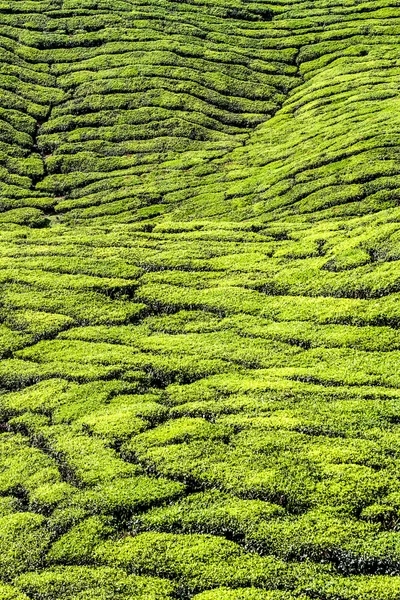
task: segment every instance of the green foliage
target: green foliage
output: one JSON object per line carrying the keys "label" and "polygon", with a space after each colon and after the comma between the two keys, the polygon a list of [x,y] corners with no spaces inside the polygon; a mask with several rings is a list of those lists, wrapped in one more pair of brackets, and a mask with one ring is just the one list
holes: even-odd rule
{"label": "green foliage", "polygon": [[193,494],[182,500],[166,507],[153,508],[138,519],[138,526],[154,530],[177,533],[208,533],[216,535],[237,536],[245,536],[257,528],[259,524],[276,518],[285,514],[284,509],[280,506],[257,500],[242,500],[214,490],[209,492]]}
{"label": "green foliage", "polygon": [[181,535],[150,533],[144,533],[132,538],[126,538],[117,542],[107,542],[96,550],[97,559],[108,564],[120,566],[134,573],[146,574],[151,573],[176,579],[181,588],[193,593],[200,590],[229,584],[237,587],[253,585],[274,589],[287,585],[292,586],[296,578],[307,574],[308,566],[289,567],[282,562],[270,557],[262,558],[256,555],[244,552],[238,545],[222,538],[204,535]]}
{"label": "green foliage", "polygon": [[16,284],[8,286],[5,293],[5,307],[35,311],[42,310],[50,315],[61,314],[83,325],[92,324],[111,324],[128,322],[136,318],[143,308],[143,304],[129,302],[117,299],[112,301],[105,295],[98,292],[83,292],[68,290],[68,295],[60,295],[60,290],[51,286],[56,283],[58,276],[53,276],[41,286],[40,278],[36,280],[37,289],[30,285]]}
{"label": "green foliage", "polygon": [[338,597],[345,600],[349,600],[356,598],[362,600],[395,600],[399,592],[400,581],[398,577],[382,576],[359,576],[351,578],[316,579],[315,582],[304,587],[305,592],[321,594],[330,600],[333,600]]}
{"label": "green foliage", "polygon": [[47,555],[47,562],[51,564],[78,564],[87,563],[91,561],[93,550],[101,543],[103,539],[113,533],[113,528],[107,525],[108,520],[104,517],[99,517],[90,517],[74,527],[55,542],[52,545]]}
{"label": "green foliage", "polygon": [[4,600],[28,600],[28,596],[22,593],[16,588],[12,586],[0,584],[0,597]]}
{"label": "green foliage", "polygon": [[42,211],[36,208],[17,208],[17,209],[6,211],[8,212],[0,214],[0,223],[15,223],[21,225],[25,225],[29,227],[43,227],[47,225],[48,221]]}
{"label": "green foliage", "polygon": [[52,452],[58,456],[58,460],[65,462],[69,467],[71,481],[76,480],[82,484],[93,485],[103,482],[111,481],[123,477],[129,477],[137,473],[138,468],[121,460],[115,450],[109,448],[104,445],[101,440],[84,435],[72,435],[67,429],[62,429],[57,436],[49,441]]}
{"label": "green foliage", "polygon": [[2,496],[0,499],[0,517],[6,516],[15,512],[18,512],[18,509],[21,508],[21,503],[19,499],[12,496]]}
{"label": "green foliage", "polygon": [[32,509],[37,512],[47,514],[52,512],[59,504],[63,502],[76,492],[76,489],[70,484],[62,481],[55,483],[46,483],[37,487],[37,488],[30,492],[29,498]]}
{"label": "green foliage", "polygon": [[62,567],[24,574],[16,580],[17,586],[35,600],[51,600],[58,598],[69,600],[76,598],[94,599],[99,598],[104,599],[112,597],[122,600],[127,600],[133,597],[139,600],[169,600],[174,586],[168,581],[153,577],[144,577],[132,575],[128,575],[121,569],[105,567],[96,568],[84,566],[71,566],[69,567]]}
{"label": "green foliage", "polygon": [[126,520],[132,513],[149,507],[153,504],[158,504],[178,498],[184,491],[184,485],[161,478],[151,478],[144,475],[127,479],[121,479],[107,483],[79,492],[71,498],[66,499],[63,506],[82,508],[89,514],[113,514],[120,520]]}
{"label": "green foliage", "polygon": [[0,1],[0,579],[3,600],[153,600],[196,597],[200,600],[399,600],[400,351],[399,118],[398,5],[386,0],[324,2],[217,0],[142,0],[131,3],[122,0]]}
{"label": "green foliage", "polygon": [[194,600],[292,600],[296,599],[303,600],[307,600],[306,596],[300,596],[285,592],[277,591],[265,591],[254,588],[246,588],[230,589],[225,587],[201,593],[194,596]]}
{"label": "green foliage", "polygon": [[44,484],[55,483],[59,481],[60,475],[55,461],[40,450],[31,446],[28,439],[19,434],[13,435],[10,433],[5,433],[0,436],[0,445],[1,449],[0,458],[1,471],[0,472],[0,492],[3,494],[16,493],[20,490],[33,490],[37,487]]}
{"label": "green foliage", "polygon": [[33,513],[27,512],[18,512],[0,518],[0,570],[2,579],[7,581],[12,579],[24,571],[31,570],[38,568],[42,563],[46,549],[49,543],[49,536],[44,526],[44,518]]}

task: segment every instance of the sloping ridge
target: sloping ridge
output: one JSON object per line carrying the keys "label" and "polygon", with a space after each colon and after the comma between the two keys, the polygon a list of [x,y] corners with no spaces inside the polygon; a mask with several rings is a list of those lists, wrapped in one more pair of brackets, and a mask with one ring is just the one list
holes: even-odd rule
{"label": "sloping ridge", "polygon": [[0,358],[0,600],[398,600],[400,594],[399,481],[400,366],[399,49],[399,7],[392,1],[245,2],[241,1],[20,0],[0,3]]}

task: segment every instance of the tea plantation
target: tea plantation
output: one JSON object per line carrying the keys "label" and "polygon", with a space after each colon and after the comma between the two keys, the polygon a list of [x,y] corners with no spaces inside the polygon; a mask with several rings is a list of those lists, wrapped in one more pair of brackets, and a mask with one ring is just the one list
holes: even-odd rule
{"label": "tea plantation", "polygon": [[0,600],[400,600],[400,1],[389,0],[0,0],[0,547]]}

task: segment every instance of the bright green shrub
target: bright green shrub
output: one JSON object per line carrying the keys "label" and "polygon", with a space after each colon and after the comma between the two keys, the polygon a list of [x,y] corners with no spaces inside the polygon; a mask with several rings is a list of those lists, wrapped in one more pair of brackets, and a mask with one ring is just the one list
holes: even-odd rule
{"label": "bright green shrub", "polygon": [[136,416],[138,410],[133,406],[120,405],[117,407],[108,407],[90,414],[80,419],[77,424],[85,431],[105,439],[108,443],[113,444],[124,441],[125,439],[146,429],[148,425],[146,421]]}
{"label": "bright green shrub", "polygon": [[42,211],[36,208],[18,208],[16,209],[7,211],[7,212],[0,214],[0,223],[8,222],[23,225],[30,227],[44,227],[48,225],[48,221]]}
{"label": "bright green shrub", "polygon": [[87,511],[83,508],[74,506],[70,507],[61,505],[61,506],[55,508],[48,518],[47,523],[48,528],[51,533],[53,538],[61,536],[69,531],[73,527],[77,525],[82,521],[89,516]]}
{"label": "bright green shrub", "polygon": [[204,419],[196,418],[184,418],[171,420],[133,438],[124,448],[125,452],[145,450],[154,446],[160,446],[188,442],[201,439],[210,440],[215,440],[228,438],[233,431],[228,427],[222,427],[208,422]]}
{"label": "bright green shrub", "polygon": [[167,580],[151,577],[144,577],[133,575],[128,575],[121,569],[106,567],[68,566],[44,570],[40,572],[27,573],[19,577],[16,581],[19,588],[36,600],[53,600],[53,598],[59,598],[71,600],[78,597],[94,598],[99,597],[115,597],[119,600],[127,600],[133,597],[143,600],[160,600],[169,599],[173,590],[173,585]]}
{"label": "bright green shrub", "polygon": [[[67,296],[60,297],[59,291],[50,289],[33,289],[20,284],[8,287],[5,296],[5,305],[23,309],[40,310],[51,313],[60,313],[72,318],[83,325],[90,324],[104,324],[125,323],[135,318],[143,310],[143,304],[132,303],[121,300],[112,300],[105,295],[98,292],[76,292],[70,289]],[[51,278],[55,281],[59,278],[55,275]]]}
{"label": "bright green shrub", "polygon": [[120,396],[116,396],[110,400],[110,409],[119,406],[128,407],[131,412],[137,416],[147,420],[154,425],[165,420],[168,414],[168,408],[159,402],[163,400],[158,393],[152,393],[148,394],[123,394]]}
{"label": "bright green shrub", "polygon": [[0,355],[4,358],[10,355],[13,351],[23,348],[25,344],[29,343],[31,341],[31,337],[22,333],[15,331],[8,327],[3,324],[0,328]]}
{"label": "bright green shrub", "polygon": [[388,576],[356,576],[354,577],[329,579],[331,578],[318,579],[303,586],[301,586],[303,591],[310,594],[323,594],[327,599],[332,600],[339,598],[346,600],[356,598],[362,600],[394,600],[398,597],[400,581],[398,577]]}
{"label": "bright green shrub", "polygon": [[115,379],[96,381],[86,384],[78,384],[70,383],[64,394],[59,395],[58,402],[53,411],[53,423],[70,423],[75,420],[83,417],[99,409],[110,402],[112,402],[114,397],[117,399],[119,395],[131,392],[136,391],[142,377],[139,371],[130,377],[132,382],[126,382]]}
{"label": "bright green shrub", "polygon": [[27,596],[21,592],[16,588],[12,586],[6,585],[1,585],[0,583],[0,597],[4,600],[27,600],[29,596]]}
{"label": "bright green shrub", "polygon": [[[176,579],[182,589],[187,590],[191,593],[212,587],[230,584],[238,587],[250,585],[275,589],[285,585],[293,585],[296,570],[273,558],[264,558],[244,552],[238,545],[218,537],[203,535],[181,535],[150,533],[144,533],[132,538],[126,538],[118,542],[109,542],[98,547],[96,554],[98,560],[123,567],[134,573],[147,574],[167,575]],[[302,570],[307,573],[307,566],[299,569],[298,577]]]}
{"label": "bright green shrub", "polygon": [[219,588],[198,594],[194,596],[194,600],[293,600],[297,598],[300,600],[307,600],[307,596],[303,596],[294,595],[289,592],[275,591],[266,591],[254,588],[246,588],[230,589],[227,587],[223,588]]}
{"label": "bright green shrub", "polygon": [[114,515],[121,520],[127,519],[134,512],[148,508],[154,504],[158,504],[178,498],[184,493],[185,487],[180,483],[161,478],[152,478],[145,476],[139,476],[123,479],[115,479],[109,483],[104,483],[95,487],[80,491],[71,498],[67,498],[63,505],[72,508],[83,508],[87,514],[109,514]]}
{"label": "bright green shrub", "polygon": [[138,525],[147,529],[176,533],[207,533],[236,536],[245,536],[256,528],[258,524],[284,515],[285,511],[280,506],[257,500],[244,500],[213,490],[208,492],[193,494],[169,506],[153,508],[138,518]]}
{"label": "bright green shrub", "polygon": [[76,362],[63,362],[60,356],[57,361],[40,364],[33,361],[14,359],[4,359],[0,366],[0,381],[4,388],[8,390],[15,390],[38,382],[45,379],[54,378],[60,379],[65,378],[83,383],[100,379],[112,378],[120,373],[121,369],[115,366],[81,365]]}
{"label": "bright green shrub", "polygon": [[29,499],[31,508],[36,512],[46,514],[50,513],[60,504],[62,504],[72,496],[76,492],[76,488],[68,483],[62,481],[53,484],[45,483],[44,485],[40,485],[30,492]]}
{"label": "bright green shrub", "polygon": [[386,471],[378,473],[373,469],[365,466],[350,464],[331,464],[322,469],[323,480],[316,486],[315,493],[315,503],[326,506],[344,507],[344,510],[349,510],[355,513],[359,512],[363,508],[371,503],[391,489],[394,482]]}
{"label": "bright green shrub", "polygon": [[10,495],[11,496],[2,496],[0,499],[0,517],[10,515],[15,512],[18,512],[21,507],[21,502],[16,498]]}
{"label": "bright green shrub", "polygon": [[112,534],[114,529],[108,525],[109,518],[95,516],[84,520],[54,542],[51,547],[47,555],[46,560],[48,564],[82,564],[91,562],[93,550],[106,538]]}
{"label": "bright green shrub", "polygon": [[3,395],[0,406],[6,417],[20,414],[26,411],[48,415],[54,414],[55,422],[69,421],[74,420],[108,402],[113,396],[130,391],[135,388],[135,384],[126,383],[116,380],[94,382],[87,384],[78,384],[57,378],[43,381],[18,391]]}
{"label": "bright green shrub", "polygon": [[23,490],[28,491],[33,490],[37,487],[44,484],[57,483],[60,479],[60,475],[55,461],[37,448],[31,446],[28,439],[19,434],[6,433],[0,436],[0,446],[1,450],[0,457],[0,490],[2,494],[15,494]]}
{"label": "bright green shrub", "polygon": [[130,477],[138,473],[138,466],[127,463],[121,460],[115,451],[105,446],[103,442],[99,439],[82,435],[73,435],[68,431],[64,429],[55,439],[51,440],[51,451],[57,455],[59,460],[65,464],[72,480],[76,480],[82,484],[93,485],[118,479],[122,477]]}
{"label": "bright green shrub", "polygon": [[[146,371],[152,379],[168,382],[174,380],[183,381],[196,379],[202,376],[223,370],[229,370],[230,365],[223,361],[214,358],[208,359],[198,359],[194,356],[178,355],[167,357],[161,355],[136,351],[128,346],[113,344],[63,340],[53,340],[51,341],[42,341],[35,345],[20,351],[19,357],[47,365],[54,365],[50,372],[55,372],[62,376],[67,374],[72,378],[72,365],[76,363],[76,374],[74,379],[89,381],[96,378],[109,377],[114,373],[119,373],[125,368],[140,369]],[[39,366],[38,371],[42,372]],[[85,368],[87,373],[85,378]]]}
{"label": "bright green shrub", "polygon": [[37,311],[25,310],[27,311],[19,311],[7,312],[6,321],[12,328],[32,333],[35,337],[37,339],[51,335],[55,335],[64,329],[72,325],[74,321],[69,316]]}
{"label": "bright green shrub", "polygon": [[18,512],[0,518],[0,570],[2,579],[6,581],[10,580],[24,571],[36,569],[42,564],[44,558],[44,554],[49,544],[49,535],[44,526],[44,517],[28,512]]}
{"label": "bright green shrub", "polygon": [[29,412],[26,412],[21,415],[14,417],[8,421],[8,426],[15,432],[20,432],[35,440],[35,443],[41,439],[41,432],[45,430],[50,424],[50,420],[48,416]]}

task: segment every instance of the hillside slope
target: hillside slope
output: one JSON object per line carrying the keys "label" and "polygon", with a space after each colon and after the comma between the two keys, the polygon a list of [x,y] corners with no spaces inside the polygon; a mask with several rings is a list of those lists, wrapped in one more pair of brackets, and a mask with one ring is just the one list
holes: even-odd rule
{"label": "hillside slope", "polygon": [[393,0],[366,1],[338,0],[263,2],[192,0],[186,1],[0,0],[0,312],[0,600],[397,600],[400,596],[400,267],[400,111],[400,6]]}

